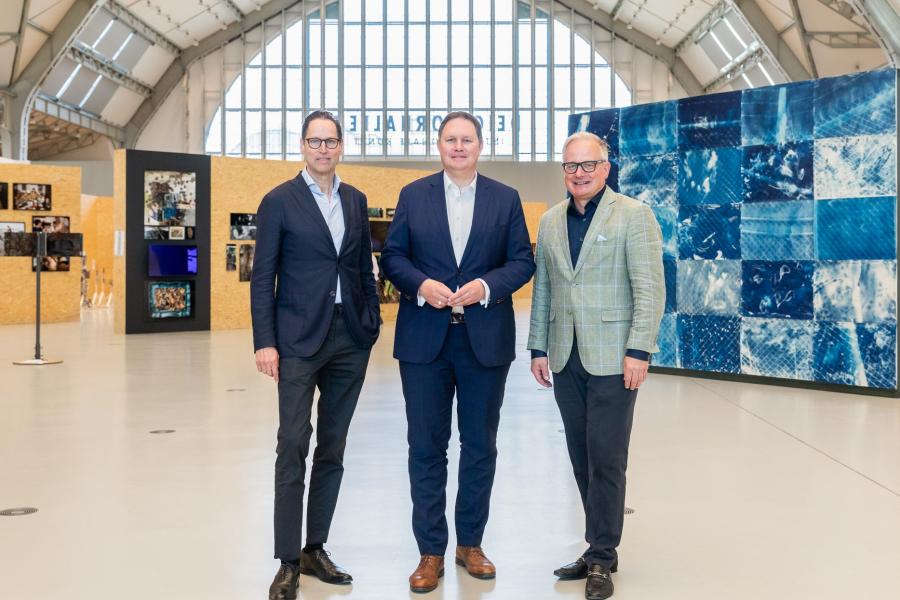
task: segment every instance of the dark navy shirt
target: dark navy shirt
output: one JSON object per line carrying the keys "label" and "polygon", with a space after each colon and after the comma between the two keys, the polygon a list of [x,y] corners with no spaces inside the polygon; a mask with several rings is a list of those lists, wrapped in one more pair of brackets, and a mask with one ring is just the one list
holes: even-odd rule
{"label": "dark navy shirt", "polygon": [[[574,200],[570,195],[567,213],[567,226],[570,254],[573,267],[576,265],[587,233],[606,188],[605,186],[586,204],[584,214],[579,213]],[[627,349],[626,356],[644,360],[649,360],[650,353],[641,350]],[[538,350],[531,350],[532,358],[543,357],[547,356],[546,352]]]}

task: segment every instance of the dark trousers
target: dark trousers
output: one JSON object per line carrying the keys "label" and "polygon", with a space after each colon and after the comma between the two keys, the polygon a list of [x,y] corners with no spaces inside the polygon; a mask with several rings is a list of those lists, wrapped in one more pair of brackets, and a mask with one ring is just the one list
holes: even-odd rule
{"label": "dark trousers", "polygon": [[568,450],[586,516],[586,541],[590,545],[584,556],[588,565],[599,564],[609,568],[617,558],[616,549],[620,542],[623,530],[627,458],[637,390],[625,389],[623,375],[595,376],[588,373],[581,362],[576,343],[574,342],[571,355],[564,369],[554,376],[554,391],[564,425]]}
{"label": "dark trousers", "polygon": [[451,325],[439,357],[429,364],[400,363],[400,371],[406,404],[409,452],[408,463],[413,507],[412,524],[420,554],[444,555],[448,542],[448,527],[446,517],[447,452],[451,431],[454,391],[457,398],[457,414],[461,448],[459,467],[459,483],[455,509],[456,536],[458,545],[479,547],[488,518],[491,491],[495,472],[497,451],[496,444],[500,413],[509,366],[487,367],[480,364],[473,353],[465,324]]}
{"label": "dark trousers", "polygon": [[307,544],[324,544],[327,540],[343,474],[343,458],[348,430],[363,383],[371,349],[360,348],[349,334],[342,314],[336,310],[328,335],[322,347],[314,356],[307,358],[281,358],[279,372],[279,423],[275,477],[275,508],[274,512],[275,558],[286,560],[298,559],[301,549],[304,484],[307,457],[312,432],[311,417],[315,388],[319,388],[316,443],[309,488],[307,515]]}

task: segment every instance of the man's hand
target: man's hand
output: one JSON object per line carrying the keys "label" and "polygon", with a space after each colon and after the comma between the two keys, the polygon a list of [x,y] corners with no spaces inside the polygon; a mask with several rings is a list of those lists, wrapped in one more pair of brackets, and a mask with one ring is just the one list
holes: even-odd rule
{"label": "man's hand", "polygon": [[259,349],[255,354],[256,364],[258,371],[273,378],[277,383],[279,379],[279,355],[277,349],[273,347],[268,347]]}
{"label": "man's hand", "polygon": [[548,388],[553,387],[550,378],[549,362],[548,357],[536,357],[531,360],[531,372],[538,383],[544,387]]}
{"label": "man's hand", "polygon": [[426,279],[419,288],[418,294],[422,296],[428,304],[437,309],[442,309],[448,306],[448,302],[453,293],[450,289],[441,282],[431,279]]}
{"label": "man's hand", "polygon": [[484,285],[477,279],[468,283],[462,287],[454,294],[449,298],[448,303],[452,306],[468,306],[482,301],[485,297],[485,292]]}
{"label": "man's hand", "polygon": [[630,390],[637,390],[645,380],[648,373],[649,361],[646,361],[626,356],[623,361],[624,381],[624,386]]}

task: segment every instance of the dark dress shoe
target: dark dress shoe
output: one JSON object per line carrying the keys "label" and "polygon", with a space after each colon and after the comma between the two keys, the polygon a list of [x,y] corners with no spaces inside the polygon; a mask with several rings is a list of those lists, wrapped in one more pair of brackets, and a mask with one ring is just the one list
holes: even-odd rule
{"label": "dark dress shoe", "polygon": [[595,564],[590,567],[588,571],[585,592],[585,596],[587,600],[604,600],[611,597],[614,591],[614,587],[611,579],[610,570],[601,565]]}
{"label": "dark dress shoe", "polygon": [[[586,578],[588,574],[588,567],[583,557],[579,557],[575,562],[563,566],[557,569],[553,573],[561,580],[577,580]],[[618,559],[616,559],[610,568],[610,572],[617,573]]]}
{"label": "dark dress shoe", "polygon": [[288,563],[282,563],[269,589],[269,600],[293,600],[297,598],[297,591],[300,572],[299,567],[293,565]]}
{"label": "dark dress shoe", "polygon": [[323,549],[317,549],[310,552],[301,552],[300,561],[299,572],[305,575],[311,575],[316,577],[325,583],[341,585],[349,585],[352,581],[352,576],[332,561],[328,552]]}

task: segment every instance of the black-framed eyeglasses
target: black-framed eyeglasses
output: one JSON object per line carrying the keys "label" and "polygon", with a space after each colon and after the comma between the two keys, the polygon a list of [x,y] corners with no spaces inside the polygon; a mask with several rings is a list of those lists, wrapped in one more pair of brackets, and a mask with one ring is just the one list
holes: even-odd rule
{"label": "black-framed eyeglasses", "polygon": [[313,149],[319,149],[323,142],[328,149],[335,149],[341,141],[340,139],[336,138],[328,138],[324,139],[320,138],[308,138],[304,141]]}
{"label": "black-framed eyeglasses", "polygon": [[572,162],[565,162],[561,164],[566,173],[575,174],[580,166],[585,173],[591,173],[598,167],[596,166],[609,162],[606,160],[592,160],[594,161]]}

